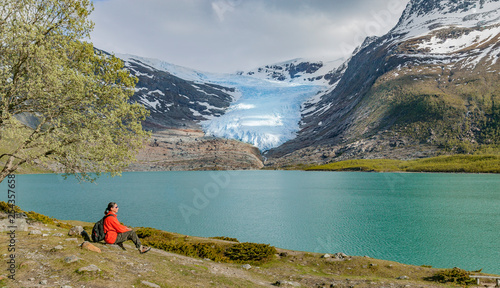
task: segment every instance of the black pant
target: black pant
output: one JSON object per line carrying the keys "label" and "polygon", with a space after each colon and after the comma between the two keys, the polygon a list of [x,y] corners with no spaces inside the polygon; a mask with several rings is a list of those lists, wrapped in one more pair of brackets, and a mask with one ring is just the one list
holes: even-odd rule
{"label": "black pant", "polygon": [[136,231],[131,230],[123,233],[118,233],[117,236],[116,240],[114,244],[120,244],[128,240],[132,240],[137,248],[139,248],[141,247],[141,243],[139,238],[135,232]]}

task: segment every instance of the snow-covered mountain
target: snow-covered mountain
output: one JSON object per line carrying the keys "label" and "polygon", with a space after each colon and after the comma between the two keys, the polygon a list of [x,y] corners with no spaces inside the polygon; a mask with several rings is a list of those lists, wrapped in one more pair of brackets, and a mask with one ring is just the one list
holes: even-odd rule
{"label": "snow-covered mountain", "polygon": [[[173,65],[169,66],[161,61],[129,55],[115,55],[123,60],[126,68],[139,79],[135,93],[131,100],[142,104],[151,112],[145,123],[147,128],[155,130],[169,128],[195,129],[199,127],[198,122],[222,115],[229,106],[237,97],[238,93],[232,88],[197,80],[196,71]],[[168,69],[176,72],[171,73]]]}
{"label": "snow-covered mountain", "polygon": [[[300,130],[296,138],[273,150],[267,156],[271,158],[294,157],[299,164],[304,156],[317,161],[327,162],[338,157],[378,157],[375,155],[385,155],[401,145],[389,143],[408,143],[422,150],[437,151],[435,147],[447,147],[451,150],[470,149],[462,147],[497,142],[492,137],[496,128],[494,103],[498,103],[499,88],[500,24],[500,0],[410,0],[397,25],[384,36],[367,38],[347,62],[337,69],[337,80],[324,95],[318,95],[303,112]],[[348,156],[344,147],[356,147],[359,151]],[[399,157],[415,157],[408,153]]]}
{"label": "snow-covered mountain", "polygon": [[[159,129],[167,127],[176,128],[192,128],[201,127],[206,134],[223,138],[235,139],[252,144],[263,150],[274,148],[295,137],[301,117],[301,104],[312,97],[328,89],[328,73],[338,65],[339,61],[327,63],[317,62],[312,63],[305,60],[294,60],[248,71],[231,74],[220,74],[204,72],[178,66],[158,60],[129,55],[116,55],[125,61],[125,65],[139,80],[133,100],[145,105],[152,112],[147,122],[150,126]],[[276,77],[277,71],[281,72],[281,77]],[[271,73],[271,68],[276,71]]]}
{"label": "snow-covered mountain", "polygon": [[308,84],[327,85],[331,81],[334,72],[340,65],[344,63],[345,59],[339,59],[331,61],[312,60],[300,58],[284,62],[260,67],[244,72],[238,72],[239,75],[246,75],[266,80],[276,80],[281,82],[285,82],[301,84]]}
{"label": "snow-covered mountain", "polygon": [[348,60],[325,61],[297,59],[230,74],[217,74],[197,71],[156,60],[127,55],[117,55],[126,61],[126,67],[140,79],[133,99],[145,105],[152,111],[147,123],[154,128],[201,128],[209,135],[240,140],[255,145],[262,151],[269,150],[265,156],[271,160],[290,158],[287,163],[326,162],[341,158],[390,156],[396,148],[411,147],[393,157],[411,158],[429,155],[446,146],[456,150],[456,143],[500,143],[494,136],[496,132],[495,103],[500,103],[499,61],[500,49],[500,0],[410,0],[397,25],[384,36],[367,38]]}

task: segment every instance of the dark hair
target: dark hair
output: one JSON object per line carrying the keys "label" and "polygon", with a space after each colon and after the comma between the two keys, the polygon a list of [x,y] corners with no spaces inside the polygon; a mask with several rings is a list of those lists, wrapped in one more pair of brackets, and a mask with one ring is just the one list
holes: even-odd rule
{"label": "dark hair", "polygon": [[112,208],[117,204],[114,202],[110,202],[107,207],[107,208],[104,212],[105,215],[107,215],[111,208]]}

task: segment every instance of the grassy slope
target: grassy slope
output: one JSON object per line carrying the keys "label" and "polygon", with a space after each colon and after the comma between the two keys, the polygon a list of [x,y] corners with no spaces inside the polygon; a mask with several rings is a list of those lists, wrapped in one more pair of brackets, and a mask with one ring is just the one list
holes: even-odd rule
{"label": "grassy slope", "polygon": [[[61,285],[103,287],[147,287],[140,281],[147,281],[165,287],[269,287],[278,280],[292,281],[306,287],[330,286],[335,287],[379,287],[383,286],[400,287],[414,286],[421,287],[458,287],[460,286],[440,284],[423,280],[441,270],[428,267],[406,265],[394,262],[363,257],[352,257],[347,260],[322,259],[320,254],[277,249],[279,253],[287,253],[286,256],[275,256],[269,261],[258,264],[254,263],[250,270],[243,269],[240,264],[222,263],[183,256],[155,249],[148,253],[141,255],[130,245],[126,245],[127,251],[123,251],[117,247],[96,243],[103,253],[93,252],[81,249],[78,245],[83,241],[80,237],[73,242],[67,234],[68,229],[59,227],[53,224],[39,225],[48,236],[30,235],[26,232],[17,232],[16,254],[16,281],[6,279],[0,280],[0,287],[28,287],[37,286],[40,281],[46,280],[49,287]],[[195,243],[202,242],[211,242],[215,245],[225,241],[177,235],[187,242]],[[76,272],[80,268],[92,264],[100,268],[101,272]],[[81,260],[69,264],[65,262],[64,257],[76,255]],[[0,250],[6,260],[9,254],[7,245],[1,245]],[[4,231],[0,236],[0,243],[8,243],[9,235]],[[64,221],[70,224],[87,226],[93,224],[76,221]],[[399,280],[395,278],[404,275],[408,276],[410,280]],[[52,249],[59,245],[63,246],[61,250]],[[60,232],[64,236],[49,236]],[[3,276],[9,275],[4,271]]]}
{"label": "grassy slope", "polygon": [[401,160],[381,159],[371,159],[349,160],[332,163],[324,165],[308,167],[304,170],[315,171],[363,171],[386,172],[455,172],[478,173],[500,173],[500,156],[496,155],[455,155],[453,156],[441,156],[423,159],[410,160],[406,161]]}

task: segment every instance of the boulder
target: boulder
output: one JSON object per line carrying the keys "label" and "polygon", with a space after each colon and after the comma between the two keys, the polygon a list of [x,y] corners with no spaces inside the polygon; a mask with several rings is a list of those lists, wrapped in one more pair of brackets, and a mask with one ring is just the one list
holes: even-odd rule
{"label": "boulder", "polygon": [[81,246],[83,250],[84,249],[85,249],[99,253],[101,253],[101,249],[95,246],[89,242],[85,241],[86,242],[83,242]]}
{"label": "boulder", "polygon": [[279,280],[275,282],[271,284],[271,285],[279,287],[286,286],[300,287],[301,285],[300,283],[289,281],[283,280]]}
{"label": "boulder", "polygon": [[7,218],[7,219],[0,220],[0,231],[8,231],[13,229],[15,229],[11,227],[15,227],[16,232],[17,231],[28,231],[28,225],[25,218],[18,218],[16,217],[15,219],[11,219]]}
{"label": "boulder", "polygon": [[73,227],[69,229],[68,234],[70,236],[76,236],[81,235],[82,231],[84,231],[83,227],[81,226],[73,226]]}
{"label": "boulder", "polygon": [[329,258],[332,256],[329,254],[325,254],[320,257],[322,258]]}
{"label": "boulder", "polygon": [[241,266],[242,268],[248,270],[252,268],[252,266],[248,264],[245,264]]}
{"label": "boulder", "polygon": [[43,233],[39,230],[32,230],[27,234],[32,235],[40,235]]}
{"label": "boulder", "polygon": [[156,288],[162,288],[158,285],[144,280],[142,280],[141,283],[142,284],[149,287]]}
{"label": "boulder", "polygon": [[408,280],[409,278],[409,277],[404,275],[399,277],[398,277],[395,279],[402,280]]}
{"label": "boulder", "polygon": [[62,250],[64,247],[62,245],[58,245],[56,246],[49,251],[54,252],[59,250]]}
{"label": "boulder", "polygon": [[98,272],[102,270],[100,269],[96,266],[97,265],[92,264],[91,265],[84,267],[78,269],[77,271],[81,273],[86,272]]}
{"label": "boulder", "polygon": [[337,253],[332,256],[337,259],[344,259],[349,257],[345,254],[341,252]]}
{"label": "boulder", "polygon": [[72,256],[68,256],[64,258],[64,261],[69,264],[70,263],[76,262],[80,260],[81,259],[74,255],[70,255]]}

